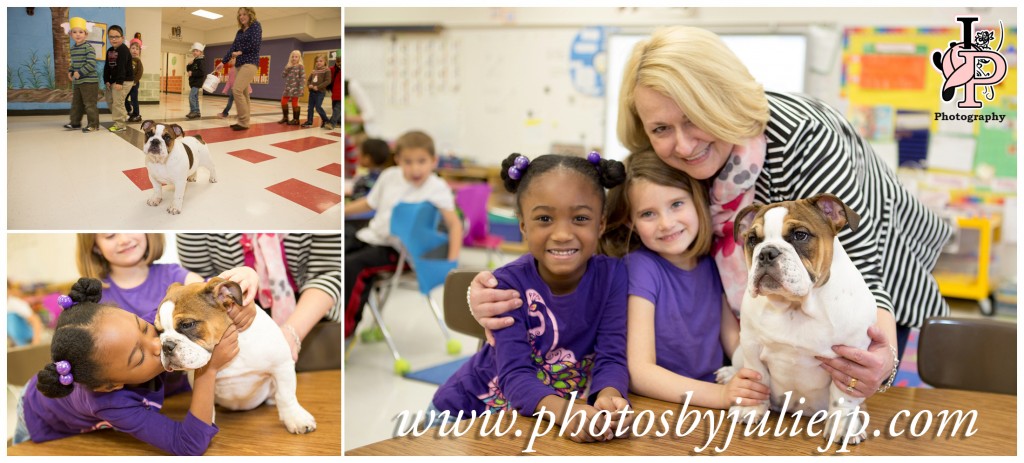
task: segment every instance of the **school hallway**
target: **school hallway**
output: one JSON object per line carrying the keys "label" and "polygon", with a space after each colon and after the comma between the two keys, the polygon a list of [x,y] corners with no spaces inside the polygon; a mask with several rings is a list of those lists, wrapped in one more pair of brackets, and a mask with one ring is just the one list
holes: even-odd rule
{"label": "school hallway", "polygon": [[[141,147],[145,139],[138,122],[127,124],[128,130],[115,134],[105,130],[112,125],[111,114],[100,114],[101,131],[88,133],[63,128],[69,115],[7,116],[8,230],[92,229],[201,230],[273,229],[338,230],[341,224],[341,175],[342,131],[321,129],[318,115],[312,128],[280,124],[281,112],[278,101],[253,100],[249,130],[233,131],[237,106],[233,106],[227,119],[218,118],[226,103],[226,97],[206,95],[200,99],[202,119],[189,120],[184,117],[189,111],[188,94],[161,94],[159,105],[140,105],[142,119],[181,125],[188,135],[200,134],[207,143],[217,174],[217,183],[208,183],[209,173],[200,167],[196,182],[187,184],[181,215],[170,215],[166,210],[173,198],[173,187],[165,185],[161,204],[152,208],[145,203],[152,192]],[[323,104],[328,116],[332,115],[329,96]],[[305,121],[306,107],[302,102],[300,122]]]}

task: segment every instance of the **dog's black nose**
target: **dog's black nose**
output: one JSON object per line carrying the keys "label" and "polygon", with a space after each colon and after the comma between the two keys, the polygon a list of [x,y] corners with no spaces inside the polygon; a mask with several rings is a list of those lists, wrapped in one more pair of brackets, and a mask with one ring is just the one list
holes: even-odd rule
{"label": "dog's black nose", "polygon": [[774,259],[780,255],[781,253],[777,248],[773,247],[766,247],[762,249],[758,256],[759,263],[763,264],[767,264],[771,263]]}
{"label": "dog's black nose", "polygon": [[162,349],[165,354],[172,354],[177,344],[175,341],[167,340],[169,341],[164,341],[162,344]]}

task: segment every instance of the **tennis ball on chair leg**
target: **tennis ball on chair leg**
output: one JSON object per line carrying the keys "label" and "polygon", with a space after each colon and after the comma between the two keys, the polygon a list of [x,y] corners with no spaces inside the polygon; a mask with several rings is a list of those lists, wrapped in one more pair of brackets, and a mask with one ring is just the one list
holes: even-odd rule
{"label": "tennis ball on chair leg", "polygon": [[394,369],[395,373],[403,376],[411,371],[411,366],[409,362],[402,358],[398,358],[394,363]]}

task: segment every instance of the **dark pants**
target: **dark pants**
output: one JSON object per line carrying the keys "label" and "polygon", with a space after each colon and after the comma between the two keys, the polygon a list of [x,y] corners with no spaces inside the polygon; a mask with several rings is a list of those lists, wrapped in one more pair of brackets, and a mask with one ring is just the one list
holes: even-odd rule
{"label": "dark pants", "polygon": [[230,92],[226,95],[228,95],[226,106],[222,112],[223,115],[227,116],[233,104],[234,100],[234,98],[233,93]]}
{"label": "dark pants", "polygon": [[341,127],[341,100],[332,100],[332,109],[331,122],[337,127]]}
{"label": "dark pants", "polygon": [[138,89],[138,85],[133,85],[130,91],[125,99],[125,106],[129,117],[139,116],[140,114],[139,110]]}
{"label": "dark pants", "polygon": [[319,115],[323,123],[328,122],[328,118],[322,106],[322,103],[326,92],[309,91],[307,106],[307,122],[312,123],[313,119],[313,110],[315,109]]}
{"label": "dark pants", "polygon": [[99,128],[99,115],[97,106],[98,94],[98,83],[80,83],[73,86],[73,97],[70,112],[70,123],[76,126],[81,125],[81,121],[83,114],[87,117],[88,127]]}
{"label": "dark pants", "polygon": [[382,272],[394,270],[398,259],[398,252],[392,247],[371,245],[358,240],[350,228],[346,226],[345,251],[345,294],[347,298],[345,314],[344,338],[350,337],[361,320],[363,309],[370,295],[371,290],[378,275]]}

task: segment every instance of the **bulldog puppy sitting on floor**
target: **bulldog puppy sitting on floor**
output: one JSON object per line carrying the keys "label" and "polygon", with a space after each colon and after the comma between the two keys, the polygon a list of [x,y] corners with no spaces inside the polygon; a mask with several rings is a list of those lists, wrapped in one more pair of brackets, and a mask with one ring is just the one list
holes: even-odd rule
{"label": "bulldog puppy sitting on floor", "polygon": [[146,204],[157,207],[162,201],[162,185],[172,185],[174,189],[173,201],[167,209],[168,213],[175,215],[181,212],[187,182],[195,182],[198,167],[205,167],[209,172],[209,183],[216,183],[216,172],[206,143],[200,135],[185,136],[183,128],[176,124],[165,125],[149,120],[142,122],[141,129],[146,137],[143,146],[148,174],[154,190]]}
{"label": "bulldog puppy sitting on floor", "polygon": [[[278,409],[279,417],[289,432],[301,434],[315,431],[316,425],[314,417],[301,406],[296,397],[296,380],[295,367],[287,340],[270,316],[257,308],[255,318],[249,328],[238,334],[239,353],[231,362],[216,374],[215,403],[230,410],[249,410],[257,407],[269,399],[273,399]],[[210,281],[184,285],[177,283],[172,284],[160,305],[154,325],[160,334],[162,346],[161,359],[166,370],[190,370],[189,381],[193,381],[191,371],[204,366],[210,359],[212,351],[232,322],[227,310],[242,303],[242,290],[236,282],[213,277]]]}
{"label": "bulldog puppy sitting on floor", "polygon": [[[803,410],[807,416],[827,409],[829,418],[825,433],[855,445],[867,437],[859,417],[853,412],[864,400],[835,385],[830,375],[814,356],[834,358],[833,345],[844,345],[865,349],[871,343],[866,331],[876,320],[876,302],[865,281],[836,236],[845,225],[857,230],[860,217],[833,194],[821,194],[807,199],[746,207],[737,214],[733,236],[744,248],[748,271],[748,282],[741,309],[740,345],[733,357],[733,366],[719,370],[717,380],[724,384],[743,366],[762,374],[762,382],[771,389],[770,406],[777,411],[783,406],[786,392],[791,392],[787,411]],[[731,407],[745,421],[761,419],[768,410],[768,404],[744,405],[738,404]]]}

